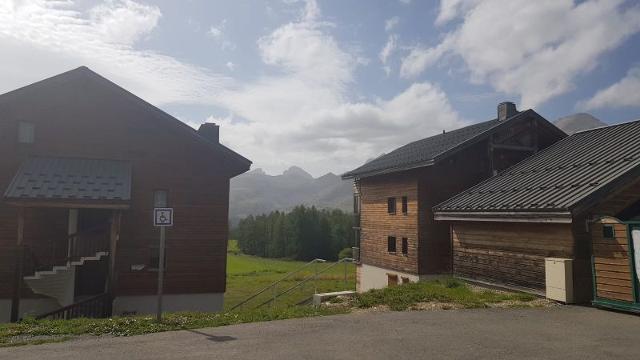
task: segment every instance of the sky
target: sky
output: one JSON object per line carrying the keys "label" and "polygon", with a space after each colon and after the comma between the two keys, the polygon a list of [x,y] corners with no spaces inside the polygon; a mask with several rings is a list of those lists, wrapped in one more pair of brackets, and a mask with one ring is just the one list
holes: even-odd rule
{"label": "sky", "polygon": [[253,166],[275,175],[296,164],[317,177],[327,172],[342,173],[406,143],[466,125],[495,118],[498,102],[514,101],[519,109],[532,108],[550,121],[577,112],[588,112],[610,124],[640,119],[640,2],[633,0],[451,0],[431,1],[409,0],[162,0],[0,0],[0,94],[83,65],[97,72],[195,128],[206,121],[221,124],[221,142],[253,161]]}

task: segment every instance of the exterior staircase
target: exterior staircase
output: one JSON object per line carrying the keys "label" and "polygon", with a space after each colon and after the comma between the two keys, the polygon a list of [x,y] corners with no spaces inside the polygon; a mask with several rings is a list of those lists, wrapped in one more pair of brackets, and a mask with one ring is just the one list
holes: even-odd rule
{"label": "exterior staircase", "polygon": [[60,306],[64,307],[70,305],[74,302],[75,278],[75,270],[76,266],[82,266],[88,261],[98,261],[103,257],[109,254],[107,251],[98,251],[92,256],[81,256],[79,260],[67,261],[66,265],[53,266],[50,270],[40,270],[29,276],[25,276],[24,280],[34,293],[44,295],[56,299]]}
{"label": "exterior staircase", "polygon": [[70,235],[67,240],[67,248],[58,250],[64,250],[66,254],[56,254],[55,247],[51,254],[51,258],[46,260],[38,259],[30,249],[26,248],[25,252],[27,259],[25,259],[24,281],[34,293],[46,296],[55,299],[62,308],[73,306],[75,298],[75,281],[76,267],[85,265],[89,261],[98,261],[109,255],[110,237],[108,223],[96,228]]}

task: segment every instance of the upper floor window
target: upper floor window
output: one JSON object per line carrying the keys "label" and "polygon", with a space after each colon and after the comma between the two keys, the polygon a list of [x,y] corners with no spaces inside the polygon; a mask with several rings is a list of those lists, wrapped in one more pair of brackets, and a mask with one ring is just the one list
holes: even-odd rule
{"label": "upper floor window", "polygon": [[33,123],[25,122],[19,122],[18,135],[18,142],[25,144],[30,144],[34,143],[35,133],[35,126]]}
{"label": "upper floor window", "polygon": [[389,197],[388,200],[388,214],[395,214],[396,212],[396,198],[394,197]]}
{"label": "upper floor window", "polygon": [[615,233],[614,226],[612,225],[606,224],[608,225],[603,225],[603,238],[607,239],[611,239],[615,238]]}
{"label": "upper floor window", "polygon": [[154,192],[154,197],[153,201],[154,203],[154,207],[159,208],[167,207],[168,205],[168,192],[165,190],[157,190],[155,191]]}
{"label": "upper floor window", "polygon": [[408,198],[407,196],[403,196],[402,199],[402,212],[403,214],[407,214],[408,212]]}

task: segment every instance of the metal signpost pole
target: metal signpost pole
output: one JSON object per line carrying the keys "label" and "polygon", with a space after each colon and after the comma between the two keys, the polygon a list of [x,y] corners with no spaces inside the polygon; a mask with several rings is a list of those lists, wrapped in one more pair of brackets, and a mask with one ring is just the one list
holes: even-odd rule
{"label": "metal signpost pole", "polygon": [[162,226],[160,229],[159,262],[158,276],[157,303],[157,321],[160,322],[162,321],[162,304],[163,286],[163,282],[165,263],[165,245],[166,227]]}
{"label": "metal signpost pole", "polygon": [[166,235],[166,227],[170,227],[173,226],[173,208],[154,208],[154,226],[160,227],[160,241],[158,255],[158,276],[157,299],[157,313],[156,315],[158,323],[162,321],[162,305],[164,273],[165,267]]}

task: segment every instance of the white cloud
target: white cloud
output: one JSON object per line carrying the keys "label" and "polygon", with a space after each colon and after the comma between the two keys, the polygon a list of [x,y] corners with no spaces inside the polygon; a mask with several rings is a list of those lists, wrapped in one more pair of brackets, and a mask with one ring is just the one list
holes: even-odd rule
{"label": "white cloud", "polygon": [[441,0],[440,5],[439,14],[435,22],[437,26],[438,25],[443,25],[452,20],[456,18],[477,4],[481,0]]}
{"label": "white cloud", "polygon": [[234,71],[236,66],[233,62],[229,61],[226,64],[226,66],[229,70]]}
{"label": "white cloud", "polygon": [[346,171],[361,164],[367,159],[413,140],[458,127],[464,123],[452,108],[445,93],[435,85],[425,82],[412,85],[391,99],[352,101],[349,95],[354,73],[359,65],[358,55],[344,49],[325,30],[332,25],[321,21],[317,15],[309,16],[309,12],[320,13],[315,6],[307,6],[299,21],[283,25],[258,41],[263,62],[272,67],[276,75],[265,76],[238,89],[226,92],[218,99],[232,115],[222,118],[212,117],[208,120],[222,124],[221,140],[226,144],[241,151],[258,165],[274,173],[293,165],[301,165],[318,176],[327,169],[327,164],[332,164],[333,171]]}
{"label": "white cloud", "polygon": [[89,21],[97,31],[103,35],[105,40],[109,42],[121,44],[133,44],[141,37],[151,32],[156,26],[161,16],[161,12],[158,8],[140,4],[130,0],[109,0],[102,4],[98,5],[89,11]]}
{"label": "white cloud", "polygon": [[[413,140],[460,126],[463,122],[452,108],[445,93],[435,85],[425,82],[411,85],[399,94],[385,99],[366,100],[353,93],[354,73],[364,62],[357,47],[343,46],[329,33],[336,25],[322,21],[320,10],[314,0],[308,0],[298,20],[281,26],[259,39],[256,45],[263,63],[262,76],[250,81],[234,80],[156,52],[138,49],[146,38],[154,35],[154,30],[161,25],[161,13],[159,8],[129,1],[110,1],[82,12],[74,1],[23,0],[19,2],[0,1],[0,48],[4,56],[0,70],[0,93],[80,65],[86,65],[156,105],[171,103],[214,105],[225,117],[208,119],[222,124],[221,137],[224,142],[270,172],[280,171],[292,165],[301,165],[317,176],[328,170],[345,171],[361,164],[366,159]],[[118,24],[126,29],[109,29],[108,24]],[[193,127],[199,124],[193,119],[184,119]],[[226,66],[233,69],[236,65],[229,61]]]}
{"label": "white cloud", "polygon": [[411,3],[413,1],[411,0],[397,0],[401,3],[407,5]]}
{"label": "white cloud", "polygon": [[395,35],[390,35],[385,45],[378,56],[383,64],[386,64],[390,55],[395,51],[397,44],[397,36]]}
{"label": "white cloud", "polygon": [[212,25],[207,32],[207,35],[219,43],[222,50],[234,50],[238,47],[234,42],[230,41],[226,35],[225,32],[227,21],[227,19],[223,19],[219,24],[214,26]]}
{"label": "white cloud", "polygon": [[385,21],[385,31],[389,32],[390,31],[394,29],[399,23],[399,17],[397,16],[393,16],[395,17],[390,18]]}
{"label": "white cloud", "polygon": [[209,36],[215,39],[218,39],[222,37],[222,30],[216,27],[212,26],[211,26],[207,33]]}
{"label": "white cloud", "polygon": [[438,18],[440,23],[462,17],[462,23],[454,30],[446,34],[438,45],[431,47],[421,45],[414,48],[403,61],[400,75],[406,78],[416,77],[449,53],[461,57],[468,69],[471,80],[477,83],[488,83],[501,92],[520,95],[522,105],[526,107],[535,106],[572,89],[576,77],[593,69],[598,63],[598,59],[606,52],[616,48],[632,35],[640,31],[640,5],[632,3],[626,3],[622,0],[588,0],[576,4],[571,0],[542,0],[533,2],[528,0],[514,0],[507,2],[499,0],[486,0],[481,2],[469,1],[451,1],[441,4],[441,12]]}
{"label": "white cloud", "polygon": [[591,98],[578,104],[576,107],[587,110],[591,110],[601,108],[636,107],[640,107],[640,64],[629,70],[626,76],[618,82],[606,88],[599,91]]}
{"label": "white cloud", "polygon": [[86,65],[155,104],[174,103],[210,103],[215,94],[232,83],[230,79],[214,74],[202,68],[181,62],[171,57],[151,51],[136,50],[135,45],[146,36],[150,36],[162,15],[158,7],[145,5],[128,0],[111,0],[83,12],[77,9],[75,1],[54,1],[36,0],[0,1],[0,47],[4,56],[0,70],[0,93],[4,92],[81,65]]}

